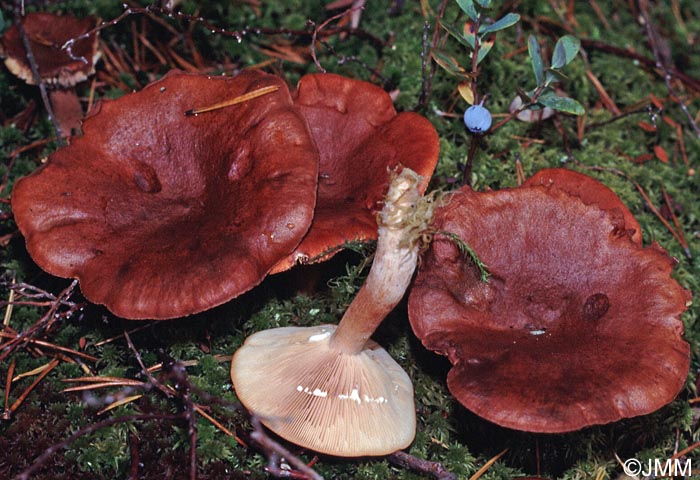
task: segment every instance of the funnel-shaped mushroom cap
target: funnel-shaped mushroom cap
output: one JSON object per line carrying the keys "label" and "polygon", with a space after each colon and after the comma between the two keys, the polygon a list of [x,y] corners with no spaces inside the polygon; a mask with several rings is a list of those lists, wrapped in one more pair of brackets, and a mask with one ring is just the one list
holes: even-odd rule
{"label": "funnel-shaped mushroom cap", "polygon": [[[72,86],[84,80],[94,73],[94,64],[99,57],[96,34],[75,42],[71,49],[75,59],[70,57],[69,53],[61,48],[66,41],[86,33],[95,27],[98,21],[97,17],[88,17],[79,19],[69,15],[57,15],[43,12],[27,13],[23,22],[41,78],[46,82],[59,84],[63,86]],[[1,41],[5,56],[5,64],[12,73],[30,84],[35,84],[18,27],[14,25],[4,33]]]}
{"label": "funnel-shaped mushroom cap", "polygon": [[465,241],[488,267],[491,275],[487,284],[480,281],[477,269],[462,259],[456,247],[443,236],[437,235],[421,266],[409,299],[409,314],[412,327],[425,346],[448,356],[454,366],[448,376],[448,388],[463,405],[486,419],[506,427],[535,432],[565,432],[651,412],[671,401],[683,386],[689,366],[689,345],[682,339],[683,325],[679,318],[691,296],[670,277],[674,262],[657,244],[645,249],[631,240],[626,232],[618,230],[611,214],[553,188],[533,187],[476,194],[466,187],[452,196],[449,204],[435,212],[435,230],[452,232]]}
{"label": "funnel-shaped mushroom cap", "polygon": [[[140,91],[102,104],[100,110],[84,122],[84,135],[51,155],[45,167],[16,183],[12,199],[16,221],[27,242],[27,249],[39,266],[54,275],[79,278],[85,297],[126,318],[170,318],[199,312],[227,301],[259,284],[271,267],[294,249],[308,229],[313,213],[317,179],[318,155],[303,118],[296,111],[284,83],[278,77],[250,71],[233,78],[172,73]],[[241,104],[186,118],[184,112],[192,108],[214,104],[272,84],[280,89]]]}
{"label": "funnel-shaped mushroom cap", "polygon": [[523,186],[533,186],[537,185],[552,186],[563,191],[572,196],[580,198],[587,205],[595,205],[604,210],[608,210],[617,215],[621,215],[624,222],[624,229],[630,233],[632,240],[641,245],[642,241],[641,227],[627,207],[612,190],[600,182],[584,174],[562,168],[550,168],[540,170],[526,180]]}
{"label": "funnel-shaped mushroom cap", "polygon": [[299,82],[295,96],[295,104],[306,118],[320,153],[319,183],[317,204],[311,229],[295,253],[275,267],[274,272],[280,272],[350,241],[377,239],[376,215],[390,180],[390,171],[398,165],[409,168],[424,178],[420,191],[424,192],[438,160],[439,140],[435,129],[426,118],[411,112],[396,113],[390,96],[382,89],[370,83],[332,74],[311,74],[303,77]]}
{"label": "funnel-shaped mushroom cap", "polygon": [[412,385],[407,375],[385,350],[371,340],[360,354],[344,354],[330,347],[329,342],[336,326],[324,325],[316,327],[285,327],[259,332],[249,337],[234,356],[231,368],[231,376],[239,400],[270,429],[284,438],[301,446],[323,453],[339,456],[368,456],[385,455],[409,446],[414,437],[416,424]]}

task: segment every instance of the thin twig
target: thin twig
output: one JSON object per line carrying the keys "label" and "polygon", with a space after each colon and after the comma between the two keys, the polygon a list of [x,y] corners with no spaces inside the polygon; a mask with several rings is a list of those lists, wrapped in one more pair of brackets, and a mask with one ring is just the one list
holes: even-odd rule
{"label": "thin twig", "polygon": [[[29,328],[24,331],[19,333],[8,341],[0,345],[2,352],[0,355],[0,361],[2,361],[23,345],[25,345],[31,341],[39,341],[33,339],[38,335],[49,330],[62,316],[57,314],[59,307],[64,306],[68,308],[63,314],[67,316],[81,308],[81,304],[72,303],[68,301],[79,281],[75,280],[56,297],[33,286],[34,290],[40,292],[53,301],[48,306],[49,308],[47,312]],[[20,283],[13,286],[13,288],[21,288],[26,287],[26,284]],[[76,354],[72,350],[71,354]]]}
{"label": "thin twig", "polygon": [[358,7],[354,7],[349,9],[332,16],[313,29],[311,40],[310,49],[312,58],[314,63],[321,73],[326,73],[326,69],[322,67],[317,58],[315,45],[319,34],[328,24],[358,9]]}
{"label": "thin twig", "polygon": [[[285,459],[295,468],[306,475],[308,479],[315,480],[324,480],[321,476],[281,445],[266,434],[258,418],[254,415],[249,419],[254,429],[249,436],[252,440],[267,452],[277,455]],[[268,454],[268,459],[271,456]]]}
{"label": "thin twig", "polygon": [[431,476],[439,480],[457,480],[457,475],[446,470],[442,464],[422,459],[401,451],[397,451],[387,457],[387,460],[392,464]]}
{"label": "thin twig", "polygon": [[677,99],[676,102],[687,117],[689,122],[697,137],[700,138],[700,129],[683,101],[676,95],[675,90],[672,84],[673,76],[672,70],[669,66],[670,61],[667,56],[662,54],[659,44],[659,37],[658,33],[651,22],[648,11],[648,0],[639,0],[639,6],[640,12],[643,18],[648,40],[655,58],[655,66],[663,72],[663,79],[670,96],[673,99]]}
{"label": "thin twig", "polygon": [[[422,108],[426,106],[432,89],[432,85],[437,66],[435,62],[430,62],[430,68],[427,77],[424,74],[422,82],[423,86],[417,107]],[[440,24],[444,16],[448,1],[449,0],[442,0],[440,6],[437,17],[435,20],[435,24],[432,41],[430,45],[430,50],[426,56],[426,58],[430,58],[430,51],[437,47],[440,31]],[[424,35],[426,34],[424,29]]]}
{"label": "thin twig", "polygon": [[140,354],[134,345],[128,333],[124,330],[124,336],[126,340],[128,346],[134,355],[141,368],[142,373],[146,376],[149,381],[151,385],[166,395],[167,398],[173,398],[174,394],[173,390],[168,388],[156,379],[146,367],[142,359]]}

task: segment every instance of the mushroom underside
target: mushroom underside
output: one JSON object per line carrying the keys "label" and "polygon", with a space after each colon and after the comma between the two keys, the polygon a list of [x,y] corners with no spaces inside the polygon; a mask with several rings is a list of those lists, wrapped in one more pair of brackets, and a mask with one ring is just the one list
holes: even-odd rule
{"label": "mushroom underside", "polygon": [[415,434],[415,419],[412,384],[405,372],[380,346],[370,340],[363,351],[355,355],[344,354],[331,348],[330,341],[336,325],[323,325],[315,327],[285,327],[262,331],[250,336],[234,356],[231,368],[231,376],[239,400],[270,429],[284,438],[303,447],[331,455],[348,457],[385,455],[409,446]]}

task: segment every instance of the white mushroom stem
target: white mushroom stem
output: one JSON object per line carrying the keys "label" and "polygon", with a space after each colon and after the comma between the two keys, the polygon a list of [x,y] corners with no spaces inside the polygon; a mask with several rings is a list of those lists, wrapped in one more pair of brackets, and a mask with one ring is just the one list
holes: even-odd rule
{"label": "white mushroom stem", "polygon": [[231,367],[231,377],[240,402],[258,416],[263,424],[284,438],[297,444],[326,454],[350,457],[388,454],[407,447],[415,436],[416,423],[412,384],[409,377],[384,349],[369,339],[377,327],[403,296],[416,266],[421,240],[431,220],[434,202],[421,196],[418,189],[422,177],[406,168],[399,175],[393,174],[388,194],[378,218],[379,227],[377,248],[373,265],[365,283],[337,327],[333,324],[310,327],[283,327],[254,333],[234,355]]}
{"label": "white mushroom stem", "polygon": [[377,216],[378,224],[378,238],[374,261],[365,282],[344,315],[330,342],[331,348],[346,354],[354,355],[363,350],[367,342],[379,325],[398,303],[405,293],[417,264],[420,241],[430,222],[432,216],[433,202],[423,198],[418,189],[422,177],[408,168],[404,168],[399,175],[392,174],[392,179],[382,209]]}

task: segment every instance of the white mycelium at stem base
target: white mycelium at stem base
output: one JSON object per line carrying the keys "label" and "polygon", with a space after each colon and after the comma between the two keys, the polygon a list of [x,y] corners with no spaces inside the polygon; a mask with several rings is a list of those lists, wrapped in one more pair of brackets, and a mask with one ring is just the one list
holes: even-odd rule
{"label": "white mycelium at stem base", "polygon": [[415,411],[411,381],[398,364],[378,345],[369,338],[381,322],[402,298],[416,266],[421,237],[429,224],[432,214],[432,203],[423,199],[417,189],[421,177],[405,168],[400,174],[393,176],[382,210],[378,215],[379,233],[374,262],[365,283],[343,317],[339,326],[325,325],[314,327],[287,327],[263,331],[250,336],[234,356],[231,368],[231,377],[240,401],[270,429],[287,440],[319,452],[340,456],[385,455],[408,446],[415,436]]}

